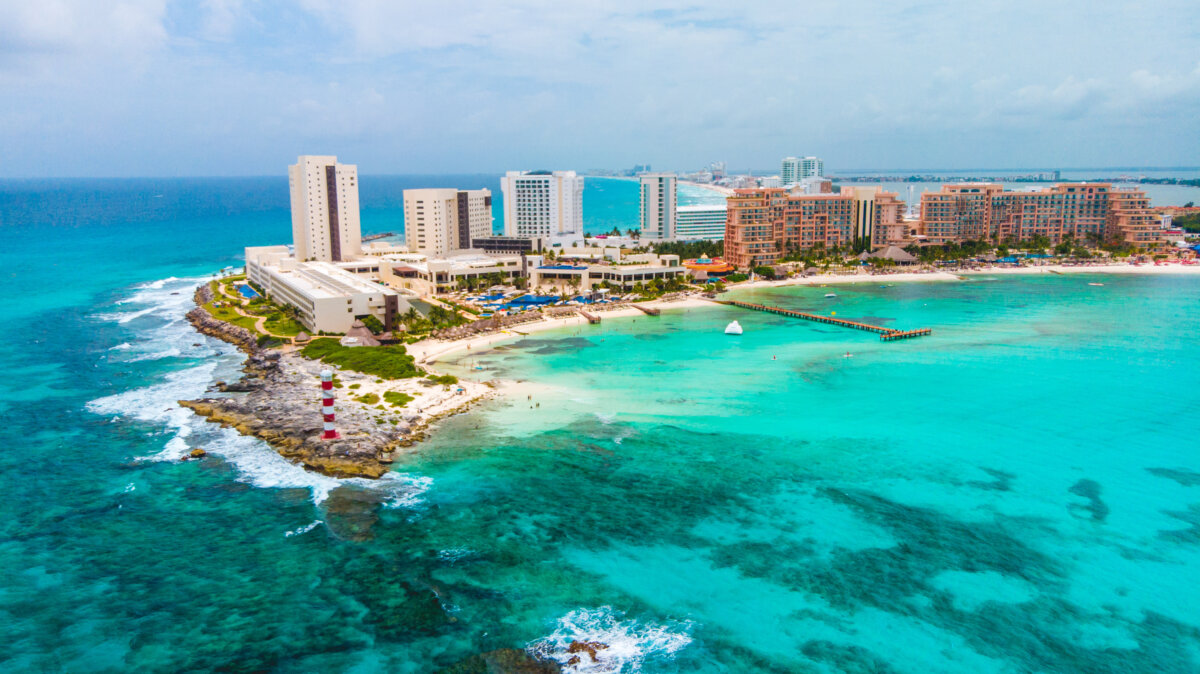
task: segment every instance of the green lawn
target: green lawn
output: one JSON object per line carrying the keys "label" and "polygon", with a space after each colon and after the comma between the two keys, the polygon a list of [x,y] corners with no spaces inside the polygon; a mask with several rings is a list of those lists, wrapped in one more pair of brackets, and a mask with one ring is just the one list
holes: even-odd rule
{"label": "green lawn", "polygon": [[[202,306],[206,311],[216,319],[223,321],[245,328],[253,333],[257,334],[255,327],[256,319],[240,315],[224,301],[219,299]],[[214,306],[219,303],[223,305],[219,307]]]}
{"label": "green lawn", "polygon": [[290,336],[294,336],[306,329],[303,325],[297,321],[279,311],[269,314],[264,326],[269,332],[276,334]]}

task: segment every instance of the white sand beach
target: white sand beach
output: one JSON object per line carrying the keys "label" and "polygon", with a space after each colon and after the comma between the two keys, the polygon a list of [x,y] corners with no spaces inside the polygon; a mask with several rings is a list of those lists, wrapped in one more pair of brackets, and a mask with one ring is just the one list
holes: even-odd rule
{"label": "white sand beach", "polygon": [[[429,369],[429,365],[444,357],[461,351],[478,350],[497,343],[522,337],[526,335],[553,329],[584,324],[588,321],[580,315],[573,315],[563,318],[548,318],[532,323],[523,324],[509,329],[451,342],[432,339],[426,339],[407,346],[408,352],[415,357],[417,363]],[[699,297],[692,296],[673,300],[659,300],[637,303],[643,306],[665,310],[690,308],[713,305],[712,301]],[[603,319],[633,317],[644,315],[641,311],[631,306],[626,306],[621,308],[595,313]]]}

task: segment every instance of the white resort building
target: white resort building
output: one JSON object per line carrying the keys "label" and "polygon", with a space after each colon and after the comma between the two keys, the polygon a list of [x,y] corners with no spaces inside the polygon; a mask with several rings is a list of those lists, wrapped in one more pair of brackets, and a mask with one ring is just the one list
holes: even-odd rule
{"label": "white resort building", "polygon": [[347,332],[358,316],[374,315],[383,323],[386,329],[391,329],[397,317],[409,309],[409,305],[395,290],[361,277],[333,262],[303,262],[294,257],[286,245],[245,248],[247,278],[276,303],[296,307],[301,324],[313,332]]}
{"label": "white resort building", "polygon": [[583,234],[582,201],[584,179],[572,171],[510,171],[501,179],[504,213],[504,231],[507,236],[555,237],[566,234]]}
{"label": "white resort building", "polygon": [[406,241],[409,252],[418,252],[433,256],[443,256],[453,251],[471,248],[473,239],[490,236],[492,232],[492,196],[490,190],[424,189],[404,190],[404,216]]}
{"label": "white resort building", "polygon": [[727,207],[724,203],[713,205],[700,205],[678,206],[676,210],[675,233],[675,239],[682,241],[705,240],[719,240],[725,238],[725,228],[727,216]]}

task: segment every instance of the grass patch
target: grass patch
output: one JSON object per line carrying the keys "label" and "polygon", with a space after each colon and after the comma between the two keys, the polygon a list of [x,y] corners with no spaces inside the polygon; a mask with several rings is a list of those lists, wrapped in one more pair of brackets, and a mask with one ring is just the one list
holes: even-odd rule
{"label": "grass patch", "polygon": [[355,384],[350,384],[347,388],[351,390],[355,390],[360,388],[361,387],[361,383],[353,383]]}
{"label": "grass patch", "polygon": [[401,379],[422,375],[421,371],[415,366],[413,357],[408,354],[403,346],[395,345],[372,347],[343,347],[334,339],[316,339],[303,348],[301,353],[304,357],[320,361],[346,369],[378,377],[382,379]]}
{"label": "grass patch", "polygon": [[402,407],[413,400],[413,396],[400,392],[392,391],[388,391],[383,394],[384,401],[394,406]]}
{"label": "grass patch", "polygon": [[[252,318],[244,316],[238,313],[225,302],[220,300],[215,300],[202,306],[204,309],[215,318],[222,321],[245,328],[253,333],[257,333],[255,326],[256,320]],[[215,306],[219,304],[223,306]]]}
{"label": "grass patch", "polygon": [[285,314],[278,311],[269,314],[264,324],[265,329],[275,334],[294,337],[305,329],[302,324]]}
{"label": "grass patch", "polygon": [[363,395],[356,398],[358,401],[368,405],[373,405],[379,402],[380,399],[378,395],[374,393],[368,393]]}
{"label": "grass patch", "polygon": [[448,386],[453,385],[458,383],[458,377],[451,375],[429,375],[427,379],[437,384]]}

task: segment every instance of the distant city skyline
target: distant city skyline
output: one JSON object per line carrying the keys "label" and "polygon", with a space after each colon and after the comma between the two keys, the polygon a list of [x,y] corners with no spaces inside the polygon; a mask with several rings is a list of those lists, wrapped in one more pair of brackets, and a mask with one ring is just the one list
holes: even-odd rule
{"label": "distant city skyline", "polygon": [[849,10],[837,4],[756,3],[746,8],[728,3],[553,3],[519,0],[495,7],[456,2],[422,5],[364,0],[305,0],[293,8],[241,0],[161,0],[0,2],[0,149],[0,177],[119,177],[272,175],[300,155],[338,155],[365,174],[499,174],[519,167],[583,171],[648,164],[661,171],[697,170],[715,161],[767,172],[796,151],[820,156],[829,174],[868,170],[1029,170],[1195,166],[1200,151],[1200,62],[1193,49],[1200,8],[1196,3],[1110,4],[1087,2],[871,3]]}

